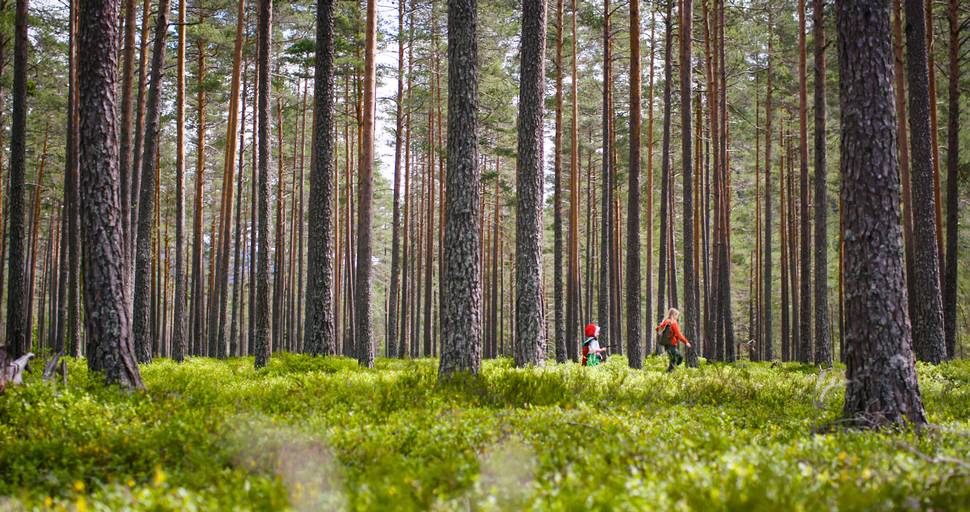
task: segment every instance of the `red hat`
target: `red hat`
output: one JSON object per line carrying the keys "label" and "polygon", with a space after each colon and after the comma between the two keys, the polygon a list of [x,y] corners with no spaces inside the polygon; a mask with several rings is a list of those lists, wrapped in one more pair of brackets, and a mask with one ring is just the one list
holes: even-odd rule
{"label": "red hat", "polygon": [[588,323],[585,328],[585,337],[595,337],[598,333],[599,329],[597,325],[593,323]]}

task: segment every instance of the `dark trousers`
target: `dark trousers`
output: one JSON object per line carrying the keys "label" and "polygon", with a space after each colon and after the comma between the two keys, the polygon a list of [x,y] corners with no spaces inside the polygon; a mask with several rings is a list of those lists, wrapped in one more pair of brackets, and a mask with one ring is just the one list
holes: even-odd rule
{"label": "dark trousers", "polygon": [[672,371],[675,367],[683,362],[683,357],[680,352],[676,346],[670,346],[665,349],[669,359],[669,363],[667,371]]}

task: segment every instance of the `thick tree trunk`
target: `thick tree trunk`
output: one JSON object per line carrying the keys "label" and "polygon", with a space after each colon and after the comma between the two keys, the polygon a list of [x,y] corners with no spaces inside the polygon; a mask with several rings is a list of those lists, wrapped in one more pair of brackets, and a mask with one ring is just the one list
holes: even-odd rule
{"label": "thick tree trunk", "polygon": [[909,92],[909,123],[911,138],[913,213],[913,224],[921,228],[914,230],[914,273],[910,282],[912,326],[918,337],[914,342],[916,356],[921,360],[938,363],[946,358],[937,238],[936,199],[934,190],[933,159],[931,133],[924,0],[905,0],[906,26],[907,69]]}
{"label": "thick tree trunk", "polygon": [[[543,149],[544,73],[546,0],[523,0],[518,130],[518,153],[516,190],[517,196],[516,223],[516,339],[515,366],[541,365],[544,361],[545,342],[542,288],[542,221]],[[608,160],[608,152],[603,156]]]}
{"label": "thick tree trunk", "polygon": [[152,347],[153,343],[150,325],[150,301],[151,293],[150,282],[152,262],[152,240],[153,222],[155,215],[155,194],[157,174],[157,133],[159,129],[161,105],[161,82],[164,65],[169,9],[169,0],[160,0],[156,24],[150,76],[147,110],[147,122],[144,129],[144,151],[142,156],[141,185],[137,224],[135,278],[133,309],[133,330],[135,353],[139,362],[150,362],[153,355]]}
{"label": "thick tree trunk", "polygon": [[397,353],[397,334],[399,310],[399,289],[401,261],[399,255],[401,251],[401,208],[400,191],[404,118],[404,57],[405,35],[404,29],[405,9],[406,0],[398,0],[398,30],[397,34],[398,46],[397,85],[395,118],[396,122],[395,133],[395,145],[393,189],[392,235],[390,283],[388,297],[386,331],[387,348],[386,357],[394,357]]}
{"label": "thick tree trunk", "polygon": [[825,58],[824,0],[813,0],[814,77],[814,116],[815,198],[814,253],[815,273],[814,277],[815,347],[814,360],[816,365],[827,367],[832,365],[828,292],[828,241],[827,218],[828,211],[826,143]]}
{"label": "thick tree trunk", "polygon": [[907,309],[899,217],[899,185],[892,80],[892,48],[890,43],[889,4],[887,0],[858,0],[836,4],[840,76],[842,193],[846,210],[845,225],[847,383],[844,414],[854,425],[870,428],[907,423],[922,424],[926,422],[915,371]]}
{"label": "thick tree trunk", "polygon": [[[120,202],[118,158],[118,128],[116,122],[117,29],[118,5],[116,0],[81,0],[79,5],[78,72],[80,127],[80,191],[85,271],[84,287],[86,332],[93,350],[88,353],[89,366],[104,371],[107,382],[119,384],[127,388],[143,388],[143,383],[135,359],[131,336],[126,280],[125,253]],[[15,92],[19,81],[15,79]],[[18,123],[16,113],[13,122]]]}
{"label": "thick tree trunk", "polygon": [[333,355],[337,353],[333,298],[334,264],[334,185],[335,181],[333,133],[334,89],[334,0],[318,0],[317,9],[316,58],[314,89],[314,106],[315,110],[314,137],[308,216],[308,266],[306,308],[305,349],[312,354]]}
{"label": "thick tree trunk", "polygon": [[[478,98],[477,81],[478,77],[477,18],[475,0],[453,0],[448,5],[448,119],[447,174],[444,227],[444,265],[441,280],[441,324],[442,344],[439,378],[445,378],[457,372],[478,373],[481,365],[482,349],[481,283],[481,262],[478,251],[481,245],[481,173],[478,160],[478,131],[477,126]],[[544,23],[544,15],[539,23]]]}

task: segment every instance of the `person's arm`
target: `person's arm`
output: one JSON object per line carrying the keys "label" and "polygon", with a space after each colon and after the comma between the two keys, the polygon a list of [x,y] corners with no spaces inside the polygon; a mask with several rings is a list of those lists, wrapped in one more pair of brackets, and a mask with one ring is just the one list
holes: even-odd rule
{"label": "person's arm", "polygon": [[667,323],[667,320],[665,320],[655,327],[655,332],[660,332],[664,327]]}
{"label": "person's arm", "polygon": [[675,339],[689,346],[690,346],[690,342],[684,337],[679,328],[679,324],[675,322],[671,324],[672,329],[672,333],[674,338]]}

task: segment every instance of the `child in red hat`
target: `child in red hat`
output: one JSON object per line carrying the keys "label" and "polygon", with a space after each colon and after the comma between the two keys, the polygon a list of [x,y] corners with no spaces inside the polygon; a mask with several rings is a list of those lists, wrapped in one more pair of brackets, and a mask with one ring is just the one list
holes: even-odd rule
{"label": "child in red hat", "polygon": [[596,324],[590,323],[585,326],[586,339],[583,344],[583,351],[582,366],[594,366],[598,365],[604,361],[603,353],[607,350],[600,347],[597,339],[600,329]]}

